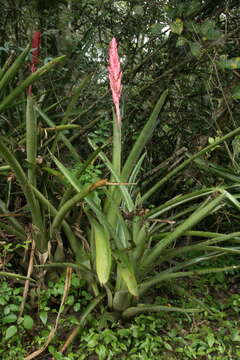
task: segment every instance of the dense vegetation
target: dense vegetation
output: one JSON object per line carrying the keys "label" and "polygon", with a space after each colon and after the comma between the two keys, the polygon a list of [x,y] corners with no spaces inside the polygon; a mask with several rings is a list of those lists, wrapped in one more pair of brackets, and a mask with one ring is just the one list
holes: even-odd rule
{"label": "dense vegetation", "polygon": [[[1,19],[0,76],[0,217],[0,314],[2,336],[0,351],[7,360],[14,358],[97,359],[125,358],[130,359],[238,359],[240,352],[237,314],[240,300],[237,289],[239,244],[239,182],[240,126],[238,118],[240,93],[239,21],[239,2],[234,0],[191,0],[112,1],[44,0],[0,0]],[[202,300],[198,296],[208,290]]]}

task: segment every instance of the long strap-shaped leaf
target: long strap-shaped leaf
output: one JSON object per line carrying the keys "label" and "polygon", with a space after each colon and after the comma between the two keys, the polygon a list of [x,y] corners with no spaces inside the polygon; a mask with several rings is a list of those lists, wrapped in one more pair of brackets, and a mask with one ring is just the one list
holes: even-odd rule
{"label": "long strap-shaped leaf", "polygon": [[211,194],[215,191],[215,188],[207,188],[199,190],[187,194],[181,195],[179,195],[165,202],[159,206],[149,211],[146,215],[147,218],[154,218],[164,213],[165,212],[170,210],[178,206],[197,199],[201,197],[204,197]]}
{"label": "long strap-shaped leaf", "polygon": [[[198,158],[193,161],[201,168],[218,176],[219,178],[219,176],[224,179],[230,180],[232,182],[236,183],[240,183],[240,177],[237,175],[232,171],[228,168],[224,168],[224,167],[218,165],[206,160],[203,160],[202,158]],[[188,157],[191,157],[191,154],[187,154]]]}
{"label": "long strap-shaped leaf", "polygon": [[163,178],[157,182],[154,186],[145,193],[142,198],[142,201],[145,201],[159,189],[160,187],[177,174],[189,164],[197,158],[201,156],[210,151],[215,147],[225,141],[231,138],[240,133],[240,127],[238,127],[238,128],[230,132],[224,136],[219,139],[215,141],[211,144],[190,157],[190,158],[186,160],[174,169]]}
{"label": "long strap-shaped leaf", "polygon": [[36,186],[36,169],[37,147],[37,120],[33,104],[33,100],[31,96],[28,96],[27,99],[26,120],[26,142],[27,160],[30,166],[29,165],[28,174],[28,179],[30,183],[34,186]]}
{"label": "long strap-shaped leaf", "polygon": [[6,97],[3,100],[0,104],[0,111],[1,111],[14,101],[14,99],[18,96],[30,85],[39,78],[46,73],[52,68],[65,59],[65,56],[61,56],[59,57],[54,59],[40,68],[35,72],[28,76],[25,80],[21,82],[19,86],[18,86]]}
{"label": "long strap-shaped leaf", "polygon": [[163,281],[168,280],[184,277],[189,277],[208,274],[236,270],[240,268],[240,265],[235,265],[231,266],[228,266],[220,268],[214,268],[198,269],[194,270],[177,272],[165,274],[159,274],[142,283],[140,286],[140,295],[144,294],[149,288]]}
{"label": "long strap-shaped leaf", "polygon": [[163,239],[153,248],[148,256],[143,260],[142,267],[141,271],[144,272],[143,269],[146,270],[154,263],[157,258],[165,248],[169,246],[172,242],[180,236],[186,231],[189,230],[215,209],[222,201],[226,196],[223,189],[219,189],[221,194],[216,198],[211,201],[205,206],[198,209],[187,219],[181,224],[171,233]]}
{"label": "long strap-shaped leaf", "polygon": [[166,98],[168,94],[168,90],[165,90],[162,94],[155,107],[149,119],[142,130],[137,139],[124,165],[122,172],[122,177],[123,181],[127,181],[136,163],[144,148],[144,147],[150,138],[156,126],[159,114],[165,102]]}
{"label": "long strap-shaped leaf", "polygon": [[[62,226],[67,238],[68,238],[69,242],[77,260],[81,258],[82,256],[82,252],[81,254],[82,248],[81,243],[78,241],[71,228],[66,221],[62,221]],[[50,215],[54,217],[58,212],[58,211],[49,201],[45,196],[34,187],[32,185],[32,189],[34,193],[38,199],[41,204],[49,210]]]}
{"label": "long strap-shaped leaf", "polygon": [[107,230],[103,225],[98,223],[92,216],[88,216],[91,223],[93,232],[94,232],[95,250],[95,256],[96,270],[99,281],[101,285],[105,285],[108,281],[110,275],[112,259],[110,240],[110,238],[109,234]]}
{"label": "long strap-shaped leaf", "polygon": [[0,83],[0,92],[6,87],[9,82],[16,74],[19,69],[23,64],[29,52],[31,47],[29,45],[18,57],[10,67],[5,73],[2,77]]}
{"label": "long strap-shaped leaf", "polygon": [[[121,185],[119,189],[118,190],[117,188],[118,192],[122,192],[120,196],[119,194],[120,200],[124,200],[124,204],[126,205],[127,209],[129,212],[134,210],[134,206],[135,207],[132,199],[125,185]],[[111,172],[114,181],[121,183],[122,182],[122,178],[119,175],[115,170],[115,169],[105,154],[101,151],[99,154],[99,156],[107,167]],[[97,148],[97,146],[90,140],[89,139],[89,143],[95,151]],[[105,201],[109,203],[108,199]],[[109,207],[111,207],[111,203],[110,202]],[[112,202],[113,200],[113,194],[112,196]],[[114,201],[117,203],[118,205],[118,201]]]}
{"label": "long strap-shaped leaf", "polygon": [[43,231],[43,227],[42,218],[39,206],[32,191],[31,187],[25,174],[21,166],[17,160],[12,153],[8,150],[3,141],[2,137],[0,137],[0,154],[11,167],[11,168],[15,173],[17,179],[21,187],[26,199],[31,212],[32,217],[34,225],[35,225],[40,233],[40,242],[36,242],[38,250],[42,251],[46,251],[46,242]]}
{"label": "long strap-shaped leaf", "polygon": [[[63,125],[67,123],[72,111],[74,106],[77,101],[81,91],[86,85],[90,80],[92,75],[88,75],[84,78],[83,79],[80,85],[73,89],[73,95],[68,105],[63,118],[61,122],[61,125]],[[60,137],[60,134],[57,134],[54,140],[53,144],[51,148],[51,152],[54,153],[55,153],[56,148],[58,141]]]}
{"label": "long strap-shaped leaf", "polygon": [[[92,163],[95,159],[99,153],[106,145],[105,143],[103,146],[97,148],[82,165],[82,167],[76,171],[75,178],[76,176],[76,180],[80,179],[87,169]],[[74,194],[75,190],[72,186],[68,186],[62,196],[59,207],[60,207]]]}
{"label": "long strap-shaped leaf", "polygon": [[72,174],[53,154],[52,156],[54,161],[60,170],[64,175],[69,182],[78,193],[71,198],[62,205],[55,217],[52,226],[52,230],[56,230],[60,226],[62,221],[69,210],[74,206],[81,200],[84,198],[88,204],[97,216],[101,224],[106,227],[110,234],[112,238],[116,240],[115,233],[111,225],[107,220],[103,213],[88,196],[88,195],[98,187],[108,185],[109,183],[105,178],[96,182],[84,189],[82,189],[79,183],[74,174]]}
{"label": "long strap-shaped leaf", "polygon": [[[59,137],[64,144],[68,149],[70,151],[71,155],[75,160],[76,161],[80,162],[81,160],[81,158],[66,136],[60,132]],[[44,111],[42,111],[35,103],[35,108],[38,113],[47,124],[52,127],[56,127],[55,123],[50,119]]]}
{"label": "long strap-shaped leaf", "polygon": [[[18,232],[22,233],[23,236],[26,236],[26,233],[24,228],[20,223],[15,217],[9,217],[9,222],[11,222],[11,227],[12,227],[18,231]],[[7,208],[5,203],[0,199],[0,209],[3,213],[7,213],[9,212],[8,208]]]}
{"label": "long strap-shaped leaf", "polygon": [[206,250],[206,247],[212,245],[218,244],[219,243],[229,241],[227,240],[239,239],[240,235],[240,232],[236,232],[229,234],[215,237],[208,240],[202,241],[196,244],[185,246],[180,247],[173,249],[168,250],[166,254],[164,254],[161,258],[161,262],[166,261],[167,261],[172,258],[180,256],[183,254],[200,250]]}
{"label": "long strap-shaped leaf", "polygon": [[[158,101],[149,119],[142,130],[137,139],[126,161],[121,174],[120,178],[124,181],[128,181],[130,175],[134,169],[137,162],[147,142],[150,138],[156,126],[159,114],[165,102],[168,92],[169,91],[165,90]],[[111,171],[114,177],[119,176],[120,167],[121,159],[121,129],[117,125],[115,120],[114,123],[114,133],[113,156],[113,162],[112,166]],[[107,214],[108,219],[111,225],[115,227],[116,221],[116,212],[112,211],[108,200],[106,200],[105,207]],[[112,190],[112,198],[119,207],[122,199],[122,195],[120,192],[120,189],[117,188]],[[123,194],[126,198],[126,190]],[[132,211],[133,208],[128,211]],[[124,189],[121,190],[124,191]]]}

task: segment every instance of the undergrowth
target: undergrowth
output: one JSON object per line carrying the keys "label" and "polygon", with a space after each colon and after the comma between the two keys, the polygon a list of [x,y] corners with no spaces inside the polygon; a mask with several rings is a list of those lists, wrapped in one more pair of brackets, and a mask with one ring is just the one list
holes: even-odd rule
{"label": "undergrowth", "polygon": [[[55,336],[45,352],[40,355],[38,359],[76,360],[145,359],[184,360],[188,359],[211,360],[224,360],[239,359],[240,353],[240,323],[239,319],[240,299],[238,280],[239,274],[237,272],[226,275],[213,274],[207,277],[172,282],[171,288],[167,283],[161,287],[155,289],[155,294],[148,293],[148,302],[154,297],[154,304],[173,306],[202,306],[204,311],[193,315],[161,312],[156,314],[136,316],[132,321],[125,321],[117,319],[112,313],[104,311],[104,307],[99,311],[89,315],[88,326],[81,329],[73,345],[69,346],[65,355],[59,352],[67,337],[78,321],[79,317],[91,300],[91,296],[88,292],[85,282],[78,279],[77,275],[73,274],[70,291],[66,300],[57,332]],[[22,298],[22,285],[4,280],[0,286],[0,325],[2,333],[2,339],[0,343],[0,357],[5,360],[20,359],[43,345],[55,321],[64,289],[64,276],[56,282],[50,282],[45,290],[32,289],[26,307],[26,314],[18,319],[18,313]],[[231,258],[220,261],[231,263]]]}

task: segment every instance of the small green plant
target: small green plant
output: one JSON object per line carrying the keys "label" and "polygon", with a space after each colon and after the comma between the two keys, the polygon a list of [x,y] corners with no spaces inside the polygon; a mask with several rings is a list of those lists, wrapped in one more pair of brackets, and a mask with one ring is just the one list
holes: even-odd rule
{"label": "small green plant", "polygon": [[[50,314],[56,314],[60,305],[61,299],[64,293],[64,287],[65,277],[61,276],[56,283],[56,281],[49,281],[46,289],[41,290],[40,294],[32,292],[31,294],[33,298],[39,297],[39,316],[43,325],[46,325]],[[77,318],[78,314],[82,312],[86,307],[92,299],[92,295],[87,291],[86,286],[86,280],[80,279],[76,273],[72,273],[71,284],[68,295],[64,304],[65,309],[64,310],[65,314],[67,312],[72,317],[70,323],[73,324],[77,322]],[[69,317],[66,321],[69,325]]]}
{"label": "small green plant", "polygon": [[[25,314],[24,316],[20,317],[18,316],[22,299],[22,286],[14,287],[6,281],[2,281],[0,284],[0,325],[2,334],[0,344],[0,355],[6,359],[11,359],[11,356],[17,359],[22,359],[26,352],[23,347],[22,343],[22,339],[28,331],[32,329],[34,325],[33,318],[29,315]],[[5,354],[7,349],[7,355]]]}

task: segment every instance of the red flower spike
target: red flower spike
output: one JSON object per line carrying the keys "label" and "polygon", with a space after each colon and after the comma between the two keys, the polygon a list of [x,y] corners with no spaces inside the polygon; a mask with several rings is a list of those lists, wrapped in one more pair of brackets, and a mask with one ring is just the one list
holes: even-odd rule
{"label": "red flower spike", "polygon": [[117,122],[119,126],[121,125],[121,121],[120,108],[119,106],[122,88],[121,81],[122,77],[122,73],[118,53],[117,46],[117,42],[115,38],[113,38],[110,43],[109,46],[109,64],[108,69],[109,75],[110,87],[111,89],[113,102],[115,106],[117,119]]}
{"label": "red flower spike", "polygon": [[32,60],[31,64],[33,64],[35,65],[39,63],[40,62],[38,58],[40,54],[41,38],[41,32],[35,32],[33,36],[32,43],[32,47],[34,50],[32,52]]}
{"label": "red flower spike", "polygon": [[[34,73],[36,70],[36,65],[39,64],[40,60],[39,59],[40,54],[41,38],[41,32],[35,32],[32,39],[32,48],[34,49],[32,52],[32,58],[30,66],[31,73]],[[32,95],[32,86],[31,84],[28,88],[28,94],[29,96]]]}

